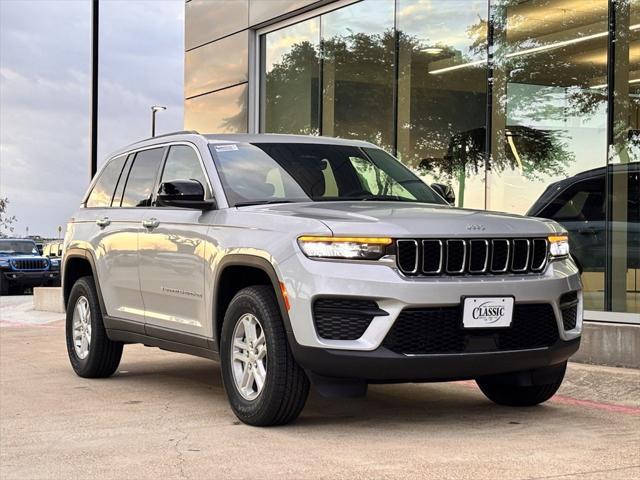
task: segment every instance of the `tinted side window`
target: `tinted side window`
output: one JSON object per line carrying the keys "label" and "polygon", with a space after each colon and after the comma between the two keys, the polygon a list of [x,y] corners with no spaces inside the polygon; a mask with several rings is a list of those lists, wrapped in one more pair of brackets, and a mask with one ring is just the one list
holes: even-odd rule
{"label": "tinted side window", "polygon": [[110,161],[103,170],[100,175],[90,194],[86,204],[87,207],[110,207],[112,198],[119,177],[124,165],[126,157],[122,156],[123,157],[118,157]]}
{"label": "tinted side window", "polygon": [[174,180],[178,180],[193,179],[198,181],[203,185],[205,192],[209,191],[207,182],[199,159],[195,151],[191,147],[184,145],[176,145],[170,147],[169,153],[163,171],[161,182],[168,182]]}
{"label": "tinted side window", "polygon": [[153,189],[157,174],[163,157],[164,149],[162,148],[143,150],[137,153],[134,159],[133,164],[129,173],[121,205],[123,207],[141,207],[150,206]]}
{"label": "tinted side window", "polygon": [[604,221],[605,216],[604,189],[604,176],[578,182],[566,190],[556,197],[551,204],[544,209],[540,216],[546,218],[550,218],[559,221]]}
{"label": "tinted side window", "polygon": [[125,165],[120,175],[114,195],[112,201],[112,207],[119,207],[121,203],[122,198],[124,191],[124,187],[126,183],[131,166],[134,154],[130,154],[127,158]]}

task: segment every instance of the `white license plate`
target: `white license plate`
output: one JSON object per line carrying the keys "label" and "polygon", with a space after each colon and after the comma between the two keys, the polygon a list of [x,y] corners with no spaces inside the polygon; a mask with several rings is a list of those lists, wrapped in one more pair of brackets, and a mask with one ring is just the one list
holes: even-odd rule
{"label": "white license plate", "polygon": [[464,299],[463,318],[463,324],[464,328],[500,328],[509,327],[512,321],[514,301],[514,297],[468,297]]}

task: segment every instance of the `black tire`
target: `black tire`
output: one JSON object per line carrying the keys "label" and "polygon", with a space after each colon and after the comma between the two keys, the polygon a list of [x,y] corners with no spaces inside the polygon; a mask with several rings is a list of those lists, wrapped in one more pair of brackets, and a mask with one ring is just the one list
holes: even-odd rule
{"label": "black tire", "polygon": [[[220,354],[223,383],[232,409],[237,417],[246,424],[257,426],[269,426],[286,424],[296,419],[304,407],[309,391],[309,381],[304,371],[296,362],[291,351],[273,290],[266,286],[252,286],[239,291],[232,300],[225,314],[222,330]],[[248,400],[242,396],[235,382],[232,369],[233,336],[236,325],[247,312],[254,315],[260,323],[264,334],[267,348],[266,365],[266,378],[263,388],[255,399]]]}
{"label": "black tire", "polygon": [[[72,288],[66,308],[66,340],[68,355],[73,369],[78,376],[86,378],[103,378],[111,376],[117,369],[121,359],[123,348],[123,343],[111,341],[108,337],[105,330],[97,293],[93,277],[86,276],[77,280]],[[84,358],[79,357],[74,346],[73,331],[73,320],[75,308],[81,297],[86,298],[90,313],[91,333],[88,355]]]}
{"label": "black tire", "polygon": [[549,383],[527,386],[521,386],[497,381],[490,378],[477,379],[476,382],[481,390],[487,398],[500,405],[522,407],[534,406],[545,402],[555,395],[563,381],[566,369],[566,361],[561,368],[557,369]]}
{"label": "black tire", "polygon": [[2,273],[0,273],[0,296],[4,296],[9,295],[9,287],[8,283],[3,277]]}

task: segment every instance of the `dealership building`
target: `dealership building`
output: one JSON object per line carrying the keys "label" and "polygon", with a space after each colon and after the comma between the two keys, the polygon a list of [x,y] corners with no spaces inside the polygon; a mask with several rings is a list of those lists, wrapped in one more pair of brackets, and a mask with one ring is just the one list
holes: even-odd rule
{"label": "dealership building", "polygon": [[370,141],[388,150],[427,181],[452,185],[458,206],[554,218],[569,230],[574,253],[583,270],[586,319],[623,323],[640,323],[640,162],[640,0],[187,0],[185,8],[185,128],[210,133],[281,133],[345,137]]}

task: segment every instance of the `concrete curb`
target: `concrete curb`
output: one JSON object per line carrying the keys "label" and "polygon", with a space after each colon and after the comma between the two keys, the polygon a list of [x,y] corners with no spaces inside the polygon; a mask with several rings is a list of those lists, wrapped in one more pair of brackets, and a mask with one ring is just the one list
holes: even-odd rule
{"label": "concrete curb", "polygon": [[45,311],[59,313],[63,313],[65,312],[63,304],[61,287],[37,287],[33,289],[33,300],[34,310]]}
{"label": "concrete curb", "polygon": [[576,362],[610,366],[640,369],[640,325],[614,323],[584,322],[580,350],[570,359]]}

